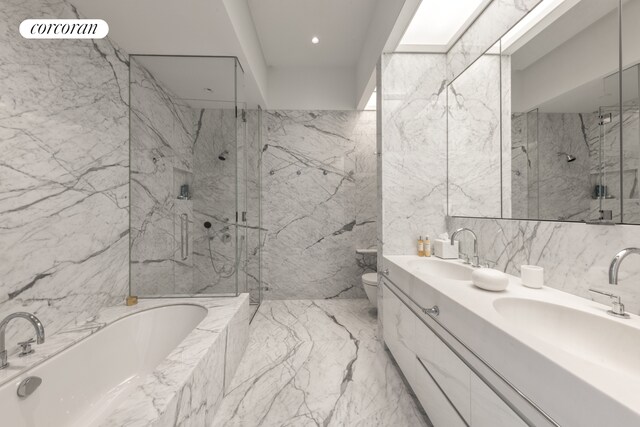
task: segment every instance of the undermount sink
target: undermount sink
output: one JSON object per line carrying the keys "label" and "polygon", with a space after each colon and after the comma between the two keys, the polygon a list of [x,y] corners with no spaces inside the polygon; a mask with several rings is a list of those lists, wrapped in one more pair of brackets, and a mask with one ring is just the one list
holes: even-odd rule
{"label": "undermount sink", "polygon": [[431,258],[426,258],[409,261],[409,267],[417,269],[420,272],[431,276],[444,278],[452,280],[465,281],[470,281],[473,268],[469,266],[461,264],[457,262],[443,260]]}
{"label": "undermount sink", "polygon": [[594,314],[556,304],[521,298],[502,298],[494,301],[493,305],[497,312],[512,325],[533,336],[575,356],[609,369],[640,377],[640,329],[612,319],[608,319]]}

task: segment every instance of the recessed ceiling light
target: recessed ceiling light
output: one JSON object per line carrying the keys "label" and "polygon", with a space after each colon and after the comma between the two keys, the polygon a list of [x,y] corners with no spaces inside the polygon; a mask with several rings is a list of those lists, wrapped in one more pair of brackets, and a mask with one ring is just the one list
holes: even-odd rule
{"label": "recessed ceiling light", "polygon": [[314,44],[318,44],[319,42],[319,38],[316,36],[314,36],[311,40],[312,43]]}

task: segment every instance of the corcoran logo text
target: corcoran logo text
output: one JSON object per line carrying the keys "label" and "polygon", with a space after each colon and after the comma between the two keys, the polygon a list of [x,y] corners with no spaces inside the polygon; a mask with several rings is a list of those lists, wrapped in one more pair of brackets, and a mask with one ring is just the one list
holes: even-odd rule
{"label": "corcoran logo text", "polygon": [[26,19],[20,25],[20,33],[24,38],[35,39],[101,39],[107,36],[109,30],[109,26],[104,20],[98,19]]}

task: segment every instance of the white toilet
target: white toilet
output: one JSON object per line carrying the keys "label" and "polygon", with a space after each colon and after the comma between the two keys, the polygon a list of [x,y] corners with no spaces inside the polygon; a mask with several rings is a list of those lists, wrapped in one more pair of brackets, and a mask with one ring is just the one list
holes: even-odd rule
{"label": "white toilet", "polygon": [[368,298],[373,306],[377,308],[377,272],[367,273],[362,275],[362,284]]}

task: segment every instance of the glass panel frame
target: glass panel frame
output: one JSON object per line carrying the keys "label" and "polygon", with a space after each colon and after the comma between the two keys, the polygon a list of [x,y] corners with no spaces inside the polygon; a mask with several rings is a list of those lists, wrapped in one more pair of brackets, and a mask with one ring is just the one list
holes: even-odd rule
{"label": "glass panel frame", "polygon": [[[240,139],[247,134],[238,97],[244,97],[244,73],[237,58],[225,56],[171,55],[135,55],[130,55],[130,87],[129,96],[130,118],[130,267],[129,294],[140,298],[211,297],[232,297],[240,294],[239,272],[241,250],[238,244],[247,227],[238,230],[239,218],[246,207],[246,166],[244,179],[238,176],[238,159],[247,157],[238,155]],[[196,153],[197,145],[204,138],[214,141],[205,149],[213,161],[234,164],[234,194],[229,197],[233,211],[219,217],[212,212],[205,212],[197,218],[199,209],[194,208],[199,190],[215,191],[209,176],[198,182],[195,166],[200,153]],[[197,252],[193,246],[207,242],[210,248],[213,238],[215,243],[228,239],[235,243],[230,267],[222,265],[217,272],[222,271],[226,275],[233,270],[232,289],[211,292],[197,282],[197,263],[209,259],[215,271],[214,252],[203,247]],[[207,61],[224,61],[233,71],[227,82],[217,81],[218,73],[210,73],[212,86],[202,84],[207,78],[206,67],[200,69],[192,64],[202,64]],[[164,197],[154,206],[145,205],[145,221],[139,213],[138,204],[144,204],[141,194],[152,196],[151,186],[140,185],[141,177],[157,187]],[[157,234],[166,236],[166,243],[155,238],[143,243],[145,233],[156,225],[151,222],[156,211],[164,211],[164,225]],[[175,266],[151,274],[146,287],[140,285],[140,266],[163,264]],[[216,126],[207,123],[209,112],[219,109],[217,121],[233,139],[229,146],[226,137],[215,136]],[[145,250],[171,246],[170,240],[174,241],[171,255],[168,250],[165,258],[153,259],[144,257]],[[172,145],[174,139],[192,142],[191,159],[178,155],[181,151]],[[149,175],[149,169],[164,167],[166,185],[157,185],[159,176]],[[133,81],[138,63],[146,70],[145,77],[137,87]],[[161,290],[152,287],[159,278],[168,282],[169,286]],[[206,174],[211,174],[219,165],[212,164],[201,169]],[[160,94],[148,100],[137,99],[154,93],[152,88]],[[233,118],[235,125],[225,126],[225,117]],[[159,64],[165,61],[162,67],[153,67],[154,61]],[[177,172],[176,163],[183,167],[181,172]],[[184,279],[184,283],[178,285],[178,278]],[[179,61],[189,64],[181,68]],[[177,61],[173,67],[167,61]],[[223,145],[215,144],[222,138]],[[240,194],[245,196],[245,204],[241,199]],[[203,271],[205,278],[211,275]],[[149,101],[149,105],[140,105]]]}

